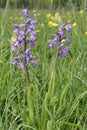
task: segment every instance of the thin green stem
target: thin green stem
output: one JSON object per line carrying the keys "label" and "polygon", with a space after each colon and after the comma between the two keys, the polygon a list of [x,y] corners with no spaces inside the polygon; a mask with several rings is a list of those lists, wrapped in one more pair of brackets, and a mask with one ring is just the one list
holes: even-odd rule
{"label": "thin green stem", "polygon": [[54,93],[55,87],[55,86],[51,84],[53,84],[55,79],[55,75],[57,64],[59,53],[59,49],[57,48],[56,56],[53,66],[53,70],[51,76],[51,78],[48,91],[48,96],[50,93],[51,97],[53,94],[51,93]]}
{"label": "thin green stem", "polygon": [[[55,87],[55,83],[54,85],[55,79],[55,75],[57,64],[57,62],[59,54],[59,49],[57,48],[56,56],[53,66],[53,71],[52,72],[50,81],[48,91],[45,96],[45,101],[44,101],[47,108],[48,104],[52,101],[50,100],[54,97]],[[43,128],[45,128],[46,124],[46,120],[48,117],[48,113],[44,105],[44,121]]]}

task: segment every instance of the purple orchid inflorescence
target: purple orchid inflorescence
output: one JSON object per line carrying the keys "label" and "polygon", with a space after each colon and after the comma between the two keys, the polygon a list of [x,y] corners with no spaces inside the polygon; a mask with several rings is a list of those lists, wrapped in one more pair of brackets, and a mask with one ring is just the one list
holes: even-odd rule
{"label": "purple orchid inflorescence", "polygon": [[15,35],[16,39],[17,40],[12,40],[11,43],[12,47],[12,51],[16,52],[18,55],[20,51],[21,54],[15,57],[13,57],[13,64],[17,66],[18,68],[23,69],[24,67],[24,63],[22,62],[25,62],[27,66],[31,61],[34,65],[35,66],[39,65],[37,63],[37,59],[39,58],[33,57],[32,58],[31,51],[34,46],[37,39],[36,40],[36,36],[38,32],[34,30],[36,29],[35,25],[39,22],[36,20],[34,20],[30,18],[28,9],[23,9],[24,23],[25,24],[14,24],[14,29],[13,34]]}
{"label": "purple orchid inflorescence", "polygon": [[57,34],[53,34],[54,38],[54,39],[49,40],[49,44],[50,42],[49,47],[52,48],[56,45],[57,45],[58,54],[62,56],[63,58],[66,57],[69,51],[71,38],[70,36],[67,36],[67,33],[71,33],[72,31],[72,24],[67,24],[63,23],[61,27],[59,28],[59,32]]}

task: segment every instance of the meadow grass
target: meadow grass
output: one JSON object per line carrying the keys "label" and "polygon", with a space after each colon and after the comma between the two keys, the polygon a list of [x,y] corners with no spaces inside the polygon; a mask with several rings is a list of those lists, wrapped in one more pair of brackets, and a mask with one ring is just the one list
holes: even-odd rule
{"label": "meadow grass", "polygon": [[[29,64],[29,68],[31,85],[31,91],[30,95],[26,95],[26,91],[25,76],[23,72],[17,68],[12,64],[12,58],[13,54],[11,50],[11,43],[10,43],[12,35],[13,28],[13,24],[17,23],[21,23],[23,22],[21,10],[5,10],[5,14],[3,9],[0,14],[1,15],[0,22],[1,23],[0,28],[1,33],[0,40],[0,130],[86,130],[87,128],[87,35],[84,34],[87,32],[87,12],[80,13],[82,12],[59,12],[62,20],[58,23],[58,17],[56,22],[54,19],[54,21],[60,25],[62,21],[67,22],[71,21],[71,23],[76,23],[77,25],[73,30],[71,37],[72,38],[71,45],[71,53],[65,58],[59,57],[55,74],[52,80],[51,79],[56,52],[56,48],[52,49],[49,49],[49,44],[48,39],[52,39],[52,33],[56,33],[58,31],[58,27],[48,27],[48,23],[51,19],[47,19],[46,15],[50,12],[46,11],[44,12],[37,10],[35,17],[32,10],[31,15],[34,19],[38,18],[39,22],[37,26],[37,30],[41,30],[40,31],[37,37],[37,42],[33,51],[33,55],[37,55],[39,58],[38,62],[39,66],[35,68],[31,65],[33,64]],[[49,58],[49,54],[52,56]],[[53,16],[55,15],[53,11]],[[31,112],[31,117],[30,115]]]}

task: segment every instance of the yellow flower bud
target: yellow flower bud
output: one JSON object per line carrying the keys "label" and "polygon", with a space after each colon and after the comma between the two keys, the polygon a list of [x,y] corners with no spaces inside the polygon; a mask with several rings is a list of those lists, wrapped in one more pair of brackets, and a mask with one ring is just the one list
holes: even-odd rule
{"label": "yellow flower bud", "polygon": [[49,27],[53,27],[53,22],[51,21],[48,22]]}
{"label": "yellow flower bud", "polygon": [[68,20],[67,23],[71,23],[71,20]]}
{"label": "yellow flower bud", "polygon": [[11,16],[10,15],[9,20],[12,20],[14,18]]}
{"label": "yellow flower bud", "polygon": [[39,13],[37,13],[37,16],[41,16],[41,14]]}
{"label": "yellow flower bud", "polygon": [[51,13],[50,13],[45,16],[49,19],[50,19],[52,15]]}
{"label": "yellow flower bud", "polygon": [[75,23],[73,23],[72,27],[76,27],[78,25]]}
{"label": "yellow flower bud", "polygon": [[12,43],[13,42],[16,42],[17,40],[17,36],[14,34],[11,38]]}
{"label": "yellow flower bud", "polygon": [[85,32],[85,35],[87,35],[87,32]]}
{"label": "yellow flower bud", "polygon": [[51,21],[48,22],[49,27],[54,27],[59,25],[56,23],[54,23]]}
{"label": "yellow flower bud", "polygon": [[40,31],[41,30],[37,30],[35,31],[39,33]]}
{"label": "yellow flower bud", "polygon": [[81,10],[78,12],[82,15],[84,12],[84,10]]}
{"label": "yellow flower bud", "polygon": [[20,20],[23,20],[23,17],[20,17]]}
{"label": "yellow flower bud", "polygon": [[67,41],[64,39],[60,41],[62,42],[60,43],[65,43]]}

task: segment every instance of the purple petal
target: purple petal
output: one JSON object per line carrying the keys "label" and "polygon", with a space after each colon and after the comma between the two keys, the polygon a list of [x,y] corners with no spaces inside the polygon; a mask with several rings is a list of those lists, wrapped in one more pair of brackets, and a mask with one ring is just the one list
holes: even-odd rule
{"label": "purple petal", "polygon": [[37,24],[38,22],[38,20],[33,20],[29,23],[33,24]]}
{"label": "purple petal", "polygon": [[19,35],[19,29],[16,29],[12,32],[15,33],[17,35]]}
{"label": "purple petal", "polygon": [[35,36],[36,35],[39,33],[35,31],[31,31],[33,32],[30,32],[30,34]]}
{"label": "purple petal", "polygon": [[35,26],[34,25],[30,25],[28,29],[29,32],[35,30]]}
{"label": "purple petal", "polygon": [[23,14],[27,19],[29,17],[29,13],[28,9],[23,9]]}
{"label": "purple petal", "polygon": [[23,31],[19,31],[20,36],[21,35],[25,35],[25,32]]}
{"label": "purple petal", "polygon": [[72,24],[67,24],[66,23],[65,28],[67,31],[68,32],[72,32]]}
{"label": "purple petal", "polygon": [[58,42],[59,44],[59,38],[56,36],[53,41],[53,42],[57,44]]}
{"label": "purple petal", "polygon": [[14,28],[19,29],[19,25],[18,24],[14,24]]}
{"label": "purple petal", "polygon": [[29,54],[31,50],[29,49],[31,48],[27,48],[25,52],[27,54],[28,52]]}
{"label": "purple petal", "polygon": [[30,42],[35,42],[36,41],[36,37],[33,35],[31,35],[29,39]]}
{"label": "purple petal", "polygon": [[15,47],[12,47],[12,51],[18,51],[18,47],[17,46],[13,46]]}
{"label": "purple petal", "polygon": [[66,37],[66,44],[69,45],[71,40],[71,38],[70,37]]}
{"label": "purple petal", "polygon": [[19,36],[18,39],[18,41],[23,42],[21,41],[25,39],[25,38],[24,34],[23,36]]}
{"label": "purple petal", "polygon": [[24,63],[18,62],[18,61],[13,59],[13,64],[15,65],[20,69],[24,69],[23,64]]}
{"label": "purple petal", "polygon": [[49,43],[49,48],[53,48],[54,46],[55,45],[51,43],[50,45]]}
{"label": "purple petal", "polygon": [[26,22],[27,26],[28,24],[31,25],[31,23],[32,19],[30,17]]}
{"label": "purple petal", "polygon": [[25,26],[25,24],[20,24],[19,26],[20,28],[24,28]]}
{"label": "purple petal", "polygon": [[35,62],[33,63],[34,67],[37,67],[39,65]]}
{"label": "purple petal", "polygon": [[61,56],[64,58],[67,56],[68,50],[66,47],[64,48],[63,48],[61,52]]}
{"label": "purple petal", "polygon": [[34,48],[35,45],[33,41],[30,45],[31,48]]}

